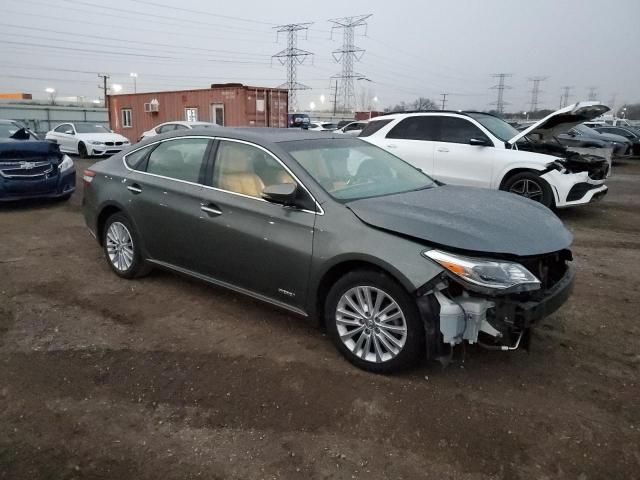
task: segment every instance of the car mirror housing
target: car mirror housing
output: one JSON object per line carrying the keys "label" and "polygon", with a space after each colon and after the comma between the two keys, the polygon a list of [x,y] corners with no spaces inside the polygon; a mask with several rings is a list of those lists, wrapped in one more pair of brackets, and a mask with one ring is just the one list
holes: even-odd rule
{"label": "car mirror housing", "polygon": [[469,140],[469,144],[475,146],[491,146],[489,141],[487,139],[481,138],[472,138]]}
{"label": "car mirror housing", "polygon": [[297,190],[297,185],[294,183],[283,183],[267,186],[262,191],[262,198],[270,202],[280,204],[287,206],[293,205],[295,202]]}

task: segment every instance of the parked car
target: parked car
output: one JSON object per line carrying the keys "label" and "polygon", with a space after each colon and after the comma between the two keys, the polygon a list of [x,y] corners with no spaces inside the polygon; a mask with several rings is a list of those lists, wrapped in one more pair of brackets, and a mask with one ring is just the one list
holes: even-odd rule
{"label": "parked car", "polygon": [[635,156],[640,156],[640,130],[634,129],[633,127],[617,126],[600,126],[593,129],[602,134],[612,134],[624,137],[632,143],[632,154]]}
{"label": "parked car", "polygon": [[173,131],[142,142],[137,148],[98,163],[86,170],[84,215],[89,228],[102,247],[108,264],[116,275],[129,279],[146,274],[152,266],[167,269],[246,294],[303,316],[311,316],[323,322],[338,350],[353,364],[370,371],[387,372],[414,364],[421,358],[446,356],[453,346],[466,341],[501,350],[515,349],[535,324],[561,306],[568,296],[574,279],[570,249],[572,236],[553,213],[539,204],[508,193],[468,187],[442,186],[414,167],[378,147],[349,136],[289,129],[255,129]]}
{"label": "parked car", "polygon": [[329,122],[312,122],[308,125],[307,129],[311,131],[333,131],[337,129],[337,125],[335,123]]}
{"label": "parked car", "polygon": [[57,126],[46,134],[45,139],[56,142],[60,146],[60,151],[64,153],[77,154],[84,159],[93,156],[108,156],[119,152],[130,145],[129,140],[120,134],[114,133],[110,130],[102,125],[81,123],[64,123]]}
{"label": "parked car", "polygon": [[308,114],[300,113],[288,113],[288,128],[306,128],[310,122],[310,118]]}
{"label": "parked car", "polygon": [[46,198],[67,200],[75,190],[75,169],[73,161],[68,156],[61,153],[58,145],[52,142],[40,140],[33,133],[11,120],[0,120],[0,202],[20,200],[32,198]]}
{"label": "parked car", "polygon": [[367,123],[366,121],[355,121],[357,122],[352,122],[336,130],[339,133],[355,136],[358,136]]}
{"label": "parked car", "polygon": [[171,122],[166,122],[158,125],[142,134],[138,141],[142,141],[143,139],[155,136],[159,134],[165,133],[176,130],[186,130],[196,128],[215,128],[219,125],[210,122],[190,121],[173,121]]}
{"label": "parked car", "polygon": [[584,102],[561,109],[519,132],[500,118],[487,113],[477,112],[439,111],[392,114],[377,117],[369,121],[359,137],[404,159],[439,181],[447,184],[472,186],[509,191],[539,202],[548,207],[565,207],[587,203],[606,194],[605,179],[609,171],[609,164],[604,158],[567,151],[554,138],[558,131],[566,131],[574,125],[607,111],[608,107],[595,103]]}
{"label": "parked car", "polygon": [[581,124],[573,127],[568,132],[557,135],[557,140],[563,145],[570,147],[584,147],[588,148],[593,147],[609,147],[613,149],[613,157],[619,157],[630,156],[632,152],[632,142],[622,136],[605,133],[600,133],[593,129]]}

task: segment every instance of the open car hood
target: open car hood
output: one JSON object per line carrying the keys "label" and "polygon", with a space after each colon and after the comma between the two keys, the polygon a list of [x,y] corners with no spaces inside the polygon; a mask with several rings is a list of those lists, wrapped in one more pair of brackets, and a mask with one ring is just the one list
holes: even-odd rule
{"label": "open car hood", "polygon": [[422,240],[431,245],[453,250],[462,250],[473,254],[511,256],[517,257],[539,255],[555,252],[568,248],[572,242],[572,235],[552,212],[542,205],[511,193],[478,188],[453,186],[448,185],[416,191],[354,201],[347,203],[347,207],[363,222],[377,228]]}
{"label": "open car hood", "polygon": [[565,107],[554,112],[537,122],[533,124],[509,140],[508,143],[512,145],[522,138],[531,134],[535,134],[539,135],[541,141],[551,140],[555,136],[568,131],[573,127],[584,122],[598,117],[610,110],[610,108],[598,102],[578,102],[578,103]]}

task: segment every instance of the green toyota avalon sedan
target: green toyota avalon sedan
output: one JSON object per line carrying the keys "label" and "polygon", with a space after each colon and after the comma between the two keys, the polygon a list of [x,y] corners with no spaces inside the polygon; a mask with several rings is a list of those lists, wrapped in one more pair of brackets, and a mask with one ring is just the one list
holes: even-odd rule
{"label": "green toyota avalon sedan", "polygon": [[126,279],[140,277],[157,266],[246,294],[300,315],[316,318],[330,335],[338,350],[352,363],[371,372],[389,372],[415,364],[422,358],[448,358],[456,344],[467,342],[498,350],[513,350],[528,343],[530,329],[561,306],[570,294],[574,278],[569,247],[573,239],[558,218],[546,207],[510,193],[440,184],[399,158],[358,138],[289,129],[221,129],[169,133],[144,141],[84,171],[84,214],[88,226],[99,242],[114,273]]}

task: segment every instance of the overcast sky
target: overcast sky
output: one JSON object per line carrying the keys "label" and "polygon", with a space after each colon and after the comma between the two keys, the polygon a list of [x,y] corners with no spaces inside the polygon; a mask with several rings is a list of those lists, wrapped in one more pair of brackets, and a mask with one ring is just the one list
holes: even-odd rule
{"label": "overcast sky", "polygon": [[511,73],[505,97],[508,111],[528,110],[532,76],[548,76],[541,85],[540,108],[557,108],[563,85],[573,86],[571,101],[587,99],[589,87],[598,87],[598,99],[608,104],[615,95],[615,104],[640,101],[640,0],[595,1],[591,0],[503,0],[391,1],[365,0],[281,1],[237,0],[233,2],[146,0],[26,0],[22,2],[3,1],[0,23],[0,92],[21,91],[45,98],[44,88],[54,87],[60,96],[99,97],[97,71],[111,74],[110,82],[122,84],[126,93],[134,90],[130,72],[138,72],[137,91],[151,91],[209,87],[209,83],[239,81],[249,85],[276,86],[286,81],[286,70],[270,57],[286,46],[284,34],[276,44],[275,24],[313,22],[306,38],[302,33],[297,46],[314,53],[314,58],[298,68],[298,81],[313,88],[299,93],[300,108],[307,108],[311,100],[321,107],[320,95],[331,98],[330,77],[341,71],[330,53],[342,46],[342,31],[332,32],[328,19],[350,15],[371,14],[366,32],[360,28],[355,44],[367,50],[355,70],[373,81],[356,83],[378,99],[381,107],[422,96],[438,100],[442,92],[449,92],[448,107],[486,109],[495,98],[493,73]]}

